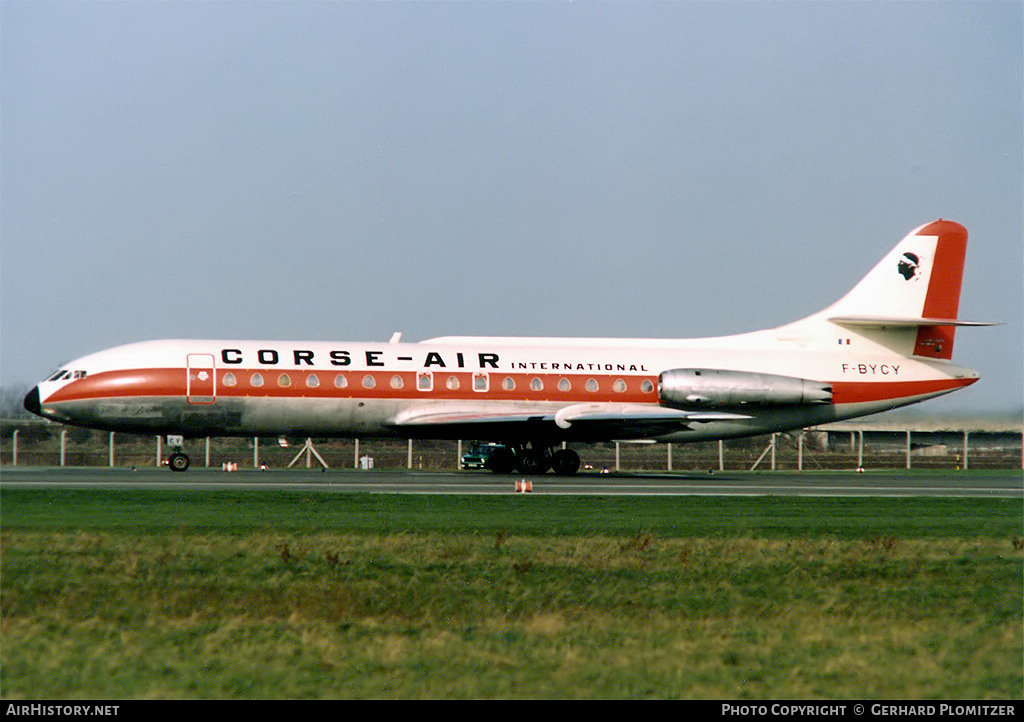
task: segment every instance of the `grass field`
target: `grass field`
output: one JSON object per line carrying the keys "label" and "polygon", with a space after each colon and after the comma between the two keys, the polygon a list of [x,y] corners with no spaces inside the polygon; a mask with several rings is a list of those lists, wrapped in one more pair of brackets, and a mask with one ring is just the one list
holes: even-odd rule
{"label": "grass field", "polygon": [[1020,699],[1022,695],[1022,512],[1020,500],[903,498],[422,496],[253,491],[226,492],[5,490],[0,497],[1,691],[3,698],[803,698]]}

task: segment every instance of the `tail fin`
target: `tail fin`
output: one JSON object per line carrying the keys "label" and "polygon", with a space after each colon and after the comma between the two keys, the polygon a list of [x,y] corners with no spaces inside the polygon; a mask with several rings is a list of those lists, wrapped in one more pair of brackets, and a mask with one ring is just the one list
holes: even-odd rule
{"label": "tail fin", "polygon": [[961,321],[957,319],[968,231],[956,222],[939,219],[916,229],[909,234],[845,296],[816,316],[843,326],[898,331],[899,342],[893,345],[903,346],[906,353],[925,358],[951,359],[955,327],[962,325],[990,325],[980,323]]}

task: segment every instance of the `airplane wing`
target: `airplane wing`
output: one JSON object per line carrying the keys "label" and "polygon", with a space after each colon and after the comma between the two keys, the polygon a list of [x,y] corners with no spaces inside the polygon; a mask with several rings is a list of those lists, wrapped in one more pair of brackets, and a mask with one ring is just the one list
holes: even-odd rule
{"label": "airplane wing", "polygon": [[687,428],[693,423],[751,418],[745,415],[710,411],[689,411],[660,407],[624,404],[601,403],[571,405],[563,408],[554,414],[555,423],[560,428],[581,433],[619,439],[651,437]]}
{"label": "airplane wing", "polygon": [[751,418],[741,414],[707,411],[687,411],[647,405],[604,403],[575,404],[544,412],[533,409],[510,409],[487,403],[473,404],[455,402],[420,406],[404,410],[393,419],[392,426],[410,431],[447,432],[458,437],[529,439],[548,436],[564,436],[607,440],[650,437],[681,430],[693,423]]}

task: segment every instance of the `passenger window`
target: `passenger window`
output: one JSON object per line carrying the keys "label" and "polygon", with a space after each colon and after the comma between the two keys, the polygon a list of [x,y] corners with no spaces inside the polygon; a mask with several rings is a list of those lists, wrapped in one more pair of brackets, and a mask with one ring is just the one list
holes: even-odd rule
{"label": "passenger window", "polygon": [[516,385],[514,379],[510,377],[505,377],[502,383],[502,388],[507,391],[511,391],[515,389]]}
{"label": "passenger window", "polygon": [[533,391],[540,391],[544,388],[542,380],[538,377],[534,377],[530,383],[530,389]]}
{"label": "passenger window", "polygon": [[566,378],[561,378],[558,383],[558,390],[561,391],[566,392],[571,390],[571,385],[570,381]]}
{"label": "passenger window", "polygon": [[452,390],[457,390],[460,388],[460,384],[459,379],[453,375],[448,377],[446,384],[447,389]]}
{"label": "passenger window", "polygon": [[613,391],[620,393],[625,392],[627,387],[625,381],[621,379],[617,379],[613,385]]}
{"label": "passenger window", "polygon": [[309,374],[306,378],[306,386],[310,388],[315,388],[319,386],[319,380],[316,374]]}
{"label": "passenger window", "polygon": [[392,389],[399,389],[403,388],[404,384],[403,379],[398,375],[391,376],[390,385]]}
{"label": "passenger window", "polygon": [[289,374],[281,374],[278,379],[278,385],[281,387],[291,387],[291,380]]}
{"label": "passenger window", "polygon": [[337,374],[334,379],[334,386],[337,388],[343,388],[347,387],[347,377],[343,374]]}
{"label": "passenger window", "polygon": [[363,377],[362,382],[362,386],[367,389],[371,389],[375,387],[375,379],[372,375],[368,374]]}
{"label": "passenger window", "polygon": [[649,393],[653,391],[654,387],[650,380],[644,380],[641,385],[641,391],[645,393]]}
{"label": "passenger window", "polygon": [[486,392],[489,387],[489,375],[485,372],[480,372],[478,373],[474,373],[473,378],[473,390],[479,392]]}
{"label": "passenger window", "polygon": [[596,379],[592,378],[587,380],[585,387],[588,392],[597,392],[599,387]]}
{"label": "passenger window", "polygon": [[228,372],[223,375],[222,380],[222,385],[228,387],[232,387],[236,385],[237,381],[236,376],[232,373]]}
{"label": "passenger window", "polygon": [[262,375],[258,373],[254,373],[250,379],[250,384],[254,387],[261,387],[264,383]]}
{"label": "passenger window", "polygon": [[433,385],[432,376],[432,372],[419,372],[417,376],[417,388],[421,391],[431,391]]}

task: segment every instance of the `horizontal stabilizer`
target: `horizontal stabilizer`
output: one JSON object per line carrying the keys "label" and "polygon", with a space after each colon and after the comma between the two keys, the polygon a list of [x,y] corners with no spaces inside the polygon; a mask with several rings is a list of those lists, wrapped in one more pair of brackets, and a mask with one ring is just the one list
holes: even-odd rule
{"label": "horizontal stabilizer", "polygon": [[840,325],[849,326],[879,328],[916,328],[924,326],[957,326],[974,327],[999,325],[999,323],[970,321],[946,318],[910,318],[871,316],[838,316],[829,318],[826,320]]}

